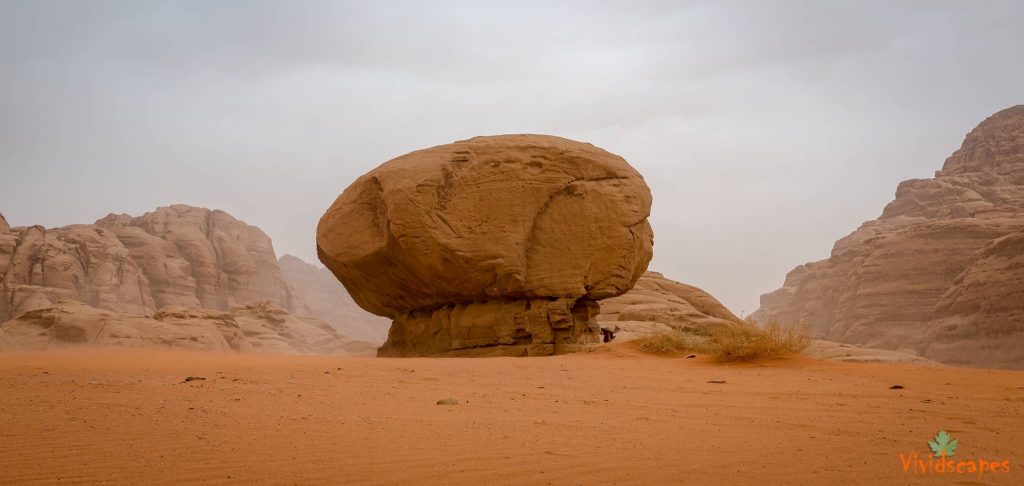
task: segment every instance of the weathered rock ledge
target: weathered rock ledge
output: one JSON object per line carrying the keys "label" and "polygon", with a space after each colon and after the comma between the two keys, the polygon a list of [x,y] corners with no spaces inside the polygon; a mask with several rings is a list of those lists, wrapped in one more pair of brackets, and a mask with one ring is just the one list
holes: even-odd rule
{"label": "weathered rock ledge", "polygon": [[477,355],[500,356],[542,356],[567,352],[567,346],[583,341],[597,342],[601,333],[595,318],[600,308],[596,302],[587,298],[576,299],[562,298],[556,299],[503,300],[447,306],[433,311],[411,312],[396,318],[392,325],[388,340],[378,351],[378,356],[458,356]]}

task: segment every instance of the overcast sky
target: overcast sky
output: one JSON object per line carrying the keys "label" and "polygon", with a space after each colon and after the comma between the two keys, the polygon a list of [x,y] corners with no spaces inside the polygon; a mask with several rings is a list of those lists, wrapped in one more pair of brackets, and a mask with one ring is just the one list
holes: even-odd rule
{"label": "overcast sky", "polygon": [[111,212],[137,215],[174,202],[221,209],[269,233],[277,251],[315,262],[314,228],[323,211],[354,178],[391,158],[416,149],[485,134],[546,133],[586,141],[624,157],[644,175],[654,195],[655,256],[651,268],[710,291],[738,314],[755,311],[759,294],[776,289],[792,266],[828,256],[834,241],[880,213],[902,179],[930,177],[971,128],[993,112],[1024,101],[1024,8],[1014,2],[822,2],[433,2],[0,1],[0,210],[13,225],[43,224],[48,227],[93,221]]}

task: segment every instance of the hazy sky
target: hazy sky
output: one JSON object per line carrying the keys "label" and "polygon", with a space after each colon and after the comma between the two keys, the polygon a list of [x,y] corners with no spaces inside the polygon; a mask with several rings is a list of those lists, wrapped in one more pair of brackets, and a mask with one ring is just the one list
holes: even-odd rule
{"label": "hazy sky", "polygon": [[0,210],[13,225],[43,224],[48,227],[93,221],[111,212],[139,214],[173,202],[222,209],[267,231],[278,250],[315,262],[314,230],[321,213],[353,179],[390,158],[421,148],[485,134],[547,133],[589,142],[625,157],[644,175],[654,194],[655,257],[651,268],[710,291],[737,313],[756,310],[758,295],[779,286],[786,272],[798,264],[827,257],[834,241],[880,213],[902,179],[930,177],[971,128],[991,113],[1024,101],[1024,8],[1014,2],[822,2],[440,2],[0,1]]}

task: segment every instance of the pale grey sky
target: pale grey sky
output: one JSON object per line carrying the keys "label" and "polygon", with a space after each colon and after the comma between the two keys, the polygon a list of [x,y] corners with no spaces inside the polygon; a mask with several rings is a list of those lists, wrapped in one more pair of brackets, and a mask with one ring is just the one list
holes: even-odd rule
{"label": "pale grey sky", "polygon": [[931,176],[971,128],[991,113],[1024,101],[1024,9],[1019,2],[978,1],[520,2],[400,2],[0,1],[0,210],[12,224],[54,226],[93,221],[111,212],[137,214],[174,202],[222,209],[267,231],[278,250],[315,262],[314,226],[325,208],[355,178],[384,161],[412,150],[484,134],[547,133],[589,142],[625,157],[645,176],[654,193],[655,270],[712,292],[737,313],[754,311],[759,294],[778,288],[785,273],[797,264],[827,257],[834,241],[880,213],[902,179]]}

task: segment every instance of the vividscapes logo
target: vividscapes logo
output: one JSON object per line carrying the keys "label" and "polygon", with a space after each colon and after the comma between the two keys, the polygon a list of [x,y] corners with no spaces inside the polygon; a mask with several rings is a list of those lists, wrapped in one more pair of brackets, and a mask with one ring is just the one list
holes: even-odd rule
{"label": "vividscapes logo", "polygon": [[978,459],[956,460],[952,459],[960,443],[944,430],[940,430],[933,439],[927,443],[931,452],[924,457],[919,456],[917,452],[906,454],[900,453],[900,460],[904,473],[920,476],[935,475],[954,475],[977,474],[979,478],[987,474],[1008,474],[1010,470],[1010,460],[994,460]]}

